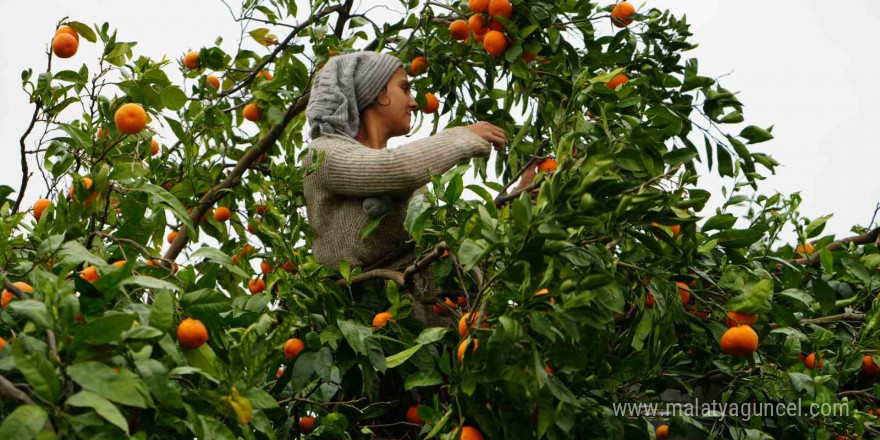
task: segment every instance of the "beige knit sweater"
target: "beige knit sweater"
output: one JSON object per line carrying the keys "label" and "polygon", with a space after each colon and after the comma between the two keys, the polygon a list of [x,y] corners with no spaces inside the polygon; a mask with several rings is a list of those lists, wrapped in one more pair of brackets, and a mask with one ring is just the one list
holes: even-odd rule
{"label": "beige knit sweater", "polygon": [[[444,129],[433,136],[390,149],[374,150],[346,136],[327,134],[313,140],[302,163],[307,168],[314,163],[320,163],[315,171],[306,175],[304,182],[307,218],[315,233],[312,245],[313,255],[318,263],[337,269],[339,261],[346,260],[352,268],[369,265],[397,249],[410,238],[403,225],[410,197],[430,181],[431,174],[443,174],[460,162],[476,156],[488,157],[491,152],[491,144],[464,126]],[[378,226],[365,240],[360,239],[370,220],[363,208],[364,198],[391,195],[391,209]]]}

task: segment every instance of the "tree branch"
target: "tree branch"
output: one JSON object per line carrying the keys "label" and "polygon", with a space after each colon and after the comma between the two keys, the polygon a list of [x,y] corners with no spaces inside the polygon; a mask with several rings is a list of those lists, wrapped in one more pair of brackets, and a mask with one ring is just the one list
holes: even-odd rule
{"label": "tree branch", "polygon": [[[832,315],[816,318],[801,319],[798,325],[815,324],[823,324],[835,322],[842,322],[846,321],[861,322],[865,320],[865,314],[855,313],[846,313],[842,314]],[[769,327],[774,328],[779,327],[779,325],[775,323],[771,323]]]}
{"label": "tree branch", "polygon": [[42,105],[42,101],[38,98],[35,104],[34,112],[30,123],[24,134],[20,137],[21,164],[22,174],[21,184],[16,201],[12,209],[13,214],[18,212],[25,194],[29,177],[29,172],[26,155],[27,154],[26,149],[25,142],[35,125],[39,111]]}
{"label": "tree branch", "polygon": [[[857,245],[861,245],[871,243],[875,243],[880,237],[880,226],[862,235],[845,238],[830,244],[822,249],[827,249],[831,251],[842,249],[846,245],[850,243]],[[812,266],[818,262],[820,258],[820,252],[818,251],[807,257],[792,260],[792,262],[808,266]],[[782,269],[782,264],[777,265],[777,269]]]}

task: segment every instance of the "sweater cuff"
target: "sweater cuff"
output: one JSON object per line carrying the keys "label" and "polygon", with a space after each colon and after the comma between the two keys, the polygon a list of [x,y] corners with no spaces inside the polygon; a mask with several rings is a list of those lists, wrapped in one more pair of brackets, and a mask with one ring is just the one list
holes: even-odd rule
{"label": "sweater cuff", "polygon": [[465,126],[458,126],[446,129],[451,133],[455,135],[460,141],[459,146],[468,158],[478,156],[489,157],[491,154],[491,143],[478,135]]}

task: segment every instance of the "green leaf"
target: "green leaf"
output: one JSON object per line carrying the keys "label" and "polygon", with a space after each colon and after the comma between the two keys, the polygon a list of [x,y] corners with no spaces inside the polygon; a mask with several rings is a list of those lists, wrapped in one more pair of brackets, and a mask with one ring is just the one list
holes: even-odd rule
{"label": "green leaf", "polygon": [[18,315],[22,316],[36,324],[44,328],[51,328],[52,326],[46,306],[42,301],[30,300],[21,300],[13,301],[8,304],[8,309]]}
{"label": "green leaf", "polygon": [[731,229],[729,230],[725,230],[710,237],[710,240],[717,240],[719,245],[729,248],[743,248],[747,247],[761,239],[764,235],[764,231],[760,229],[747,229],[743,230]]}
{"label": "green leaf", "polygon": [[812,285],[814,296],[818,299],[823,314],[827,314],[834,310],[836,299],[836,293],[833,288],[830,287],[828,283],[820,279],[812,279]]}
{"label": "green leaf", "polygon": [[387,368],[394,368],[404,363],[422,347],[422,344],[417,344],[403,351],[387,357],[386,362]]}
{"label": "green leaf", "polygon": [[801,309],[809,309],[813,304],[815,302],[813,298],[803,291],[798,289],[787,289],[775,294],[781,297],[786,298],[799,305]]}
{"label": "green leaf", "polygon": [[773,135],[769,132],[772,130],[772,125],[769,129],[765,129],[755,126],[749,126],[742,130],[739,136],[748,140],[750,144],[753,144],[767,141],[773,139]]}
{"label": "green leaf", "polygon": [[[107,365],[99,362],[89,361],[70,365],[69,370],[70,377],[84,389],[95,393],[111,401],[140,408],[146,408],[153,404],[145,385],[140,378],[127,369],[120,369],[117,373]],[[119,338],[118,334],[114,337]]]}
{"label": "green leaf", "polygon": [[163,280],[147,276],[136,275],[125,279],[119,284],[122,286],[135,286],[157,290],[162,289],[178,291],[181,290],[179,286]]}
{"label": "green leaf", "polygon": [[155,339],[160,337],[164,334],[161,330],[148,326],[137,326],[123,333],[121,336],[123,340],[146,340]]}
{"label": "green leaf", "polygon": [[415,387],[425,387],[438,385],[444,382],[440,373],[433,369],[428,370],[420,370],[408,377],[405,382],[405,389],[409,390]]}
{"label": "green leaf", "polygon": [[254,409],[271,409],[279,407],[278,402],[267,392],[258,388],[252,388],[241,394],[249,400]]}
{"label": "green leaf", "polygon": [[208,246],[204,246],[193,252],[189,259],[191,260],[200,257],[219,264],[235,275],[242,278],[248,278],[248,274],[238,266],[233,264],[231,257],[218,249]]}
{"label": "green leaf", "polygon": [[29,354],[25,354],[21,340],[17,337],[12,344],[13,353],[15,360],[15,365],[35,392],[48,402],[56,402],[60,396],[61,392],[61,384],[55,369],[48,359],[39,352],[35,351]]}
{"label": "green leaf", "polygon": [[190,218],[181,202],[175,197],[161,187],[145,182],[138,182],[131,186],[133,189],[146,192],[153,199],[153,203],[167,206],[177,218],[180,221],[185,225],[190,233],[190,239],[194,239],[193,235],[195,230]]}
{"label": "green leaf", "polygon": [[369,236],[370,236],[375,229],[381,224],[382,219],[383,219],[390,213],[385,213],[380,216],[376,218],[371,219],[367,226],[365,228],[361,236],[361,240],[365,240]]}
{"label": "green leaf", "polygon": [[195,316],[208,316],[215,315],[228,309],[230,303],[230,299],[218,291],[211,289],[201,289],[192,292],[188,292],[181,296],[179,301],[185,312]]}
{"label": "green leaf", "polygon": [[417,344],[426,345],[435,342],[439,341],[450,331],[448,328],[440,327],[429,327],[421,331],[421,332],[415,341]]}
{"label": "green leaf", "polygon": [[93,30],[87,25],[83,23],[76,21],[71,21],[66,24],[71,27],[82,37],[93,44],[98,40]]}
{"label": "green leaf", "polygon": [[732,158],[730,154],[725,147],[718,143],[716,147],[716,155],[718,163],[718,171],[720,176],[727,176],[734,177],[734,172]]}
{"label": "green leaf", "polygon": [[67,241],[59,251],[59,254],[62,258],[62,264],[69,265],[78,265],[81,263],[87,263],[98,266],[104,266],[107,264],[104,260],[88,251],[82,244],[77,241]]}
{"label": "green leaf", "polygon": [[680,148],[678,149],[674,149],[668,153],[664,154],[663,159],[665,163],[673,167],[684,163],[692,161],[695,156],[699,155],[697,151],[687,148]]}
{"label": "green leaf", "polygon": [[468,237],[460,246],[458,253],[456,254],[460,262],[465,266],[465,270],[468,271],[472,270],[474,266],[478,265],[489,253],[491,251],[491,247],[485,240],[481,239],[474,240],[469,238]]}
{"label": "green leaf", "polygon": [[5,419],[0,427],[0,438],[7,440],[29,440],[36,437],[48,420],[48,415],[43,409],[35,405],[20,405],[10,414]]}
{"label": "green leaf", "polygon": [[76,407],[86,407],[94,409],[97,414],[115,426],[128,433],[128,424],[125,418],[116,406],[112,402],[93,392],[83,390],[67,399],[67,404]]}
{"label": "green leaf", "polygon": [[463,189],[463,180],[461,174],[456,173],[450,181],[447,186],[444,193],[444,199],[449,205],[454,204],[460,197],[462,193]]}
{"label": "green leaf", "polygon": [[702,231],[706,232],[714,229],[721,230],[729,229],[736,223],[737,219],[736,217],[730,214],[720,214],[712,217],[707,220],[702,227]]}
{"label": "green leaf", "polygon": [[137,318],[135,314],[113,314],[93,319],[92,319],[76,333],[75,342],[91,344],[105,344],[118,342],[121,334],[132,327]]}
{"label": "green leaf", "polygon": [[749,286],[744,293],[729,300],[726,307],[730,310],[736,311],[742,313],[757,313],[762,309],[769,307],[769,299],[773,291],[773,282],[769,279],[763,279]]}
{"label": "green leaf", "polygon": [[217,362],[216,355],[210,345],[204,344],[196,349],[187,349],[183,350],[183,353],[189,363],[194,366],[200,369],[211,376],[218,376],[216,366]]}
{"label": "green leaf", "polygon": [[159,94],[163,105],[173,111],[178,111],[189,101],[186,95],[178,86],[168,86],[163,88]]}
{"label": "green leaf", "polygon": [[827,221],[834,215],[829,213],[829,215],[817,218],[818,219],[813,220],[807,225],[805,230],[807,238],[812,238],[819,235],[823,231]]}
{"label": "green leaf", "polygon": [[149,325],[165,333],[172,328],[174,315],[174,300],[172,294],[167,290],[159,290],[154,294],[153,303],[150,309]]}

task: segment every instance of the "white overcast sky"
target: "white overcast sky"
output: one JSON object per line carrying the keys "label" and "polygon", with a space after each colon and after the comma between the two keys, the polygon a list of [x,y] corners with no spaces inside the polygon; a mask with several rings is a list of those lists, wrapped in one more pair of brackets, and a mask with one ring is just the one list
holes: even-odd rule
{"label": "white overcast sky", "polygon": [[[827,1],[803,0],[756,1],[652,0],[646,3],[635,1],[635,6],[669,9],[677,15],[686,14],[698,48],[683,55],[700,59],[700,75],[722,78],[721,85],[737,93],[744,105],[745,123],[766,127],[774,125],[774,140],[758,145],[757,150],[770,154],[784,165],[760,185],[763,193],[800,191],[804,200],[801,212],[811,218],[834,213],[825,232],[848,237],[851,224],[867,225],[880,197],[880,185],[876,184],[877,141],[870,137],[880,120],[880,91],[875,80],[880,72],[876,46],[880,19],[880,1],[854,0],[847,3],[845,12],[832,9]],[[118,41],[138,41],[134,55],[176,59],[188,50],[211,45],[219,35],[225,39],[221,47],[231,54],[237,45],[240,27],[220,0],[82,0],[14,2],[5,0],[0,1],[0,15],[7,18],[0,30],[0,46],[4,62],[0,66],[0,136],[4,160],[0,162],[0,183],[18,188],[20,177],[18,140],[28,124],[32,111],[21,88],[20,73],[26,68],[45,69],[45,51],[57,21],[65,16],[87,23],[107,23],[119,30]],[[76,69],[86,62],[93,73],[99,53],[98,45],[83,41],[75,58],[54,61],[53,70]],[[35,174],[27,193],[25,207],[46,191],[41,178]],[[361,1],[360,11],[384,2],[393,11],[404,10],[396,0]],[[714,201],[720,202],[720,179],[706,176],[702,183],[715,190]],[[375,19],[397,15],[379,8],[370,15]],[[726,126],[729,133],[737,134],[741,126]],[[299,18],[308,10],[307,2],[302,2]],[[27,146],[32,149],[36,138],[32,135]],[[165,70],[175,78],[173,69]],[[283,28],[275,33],[283,37]]]}

